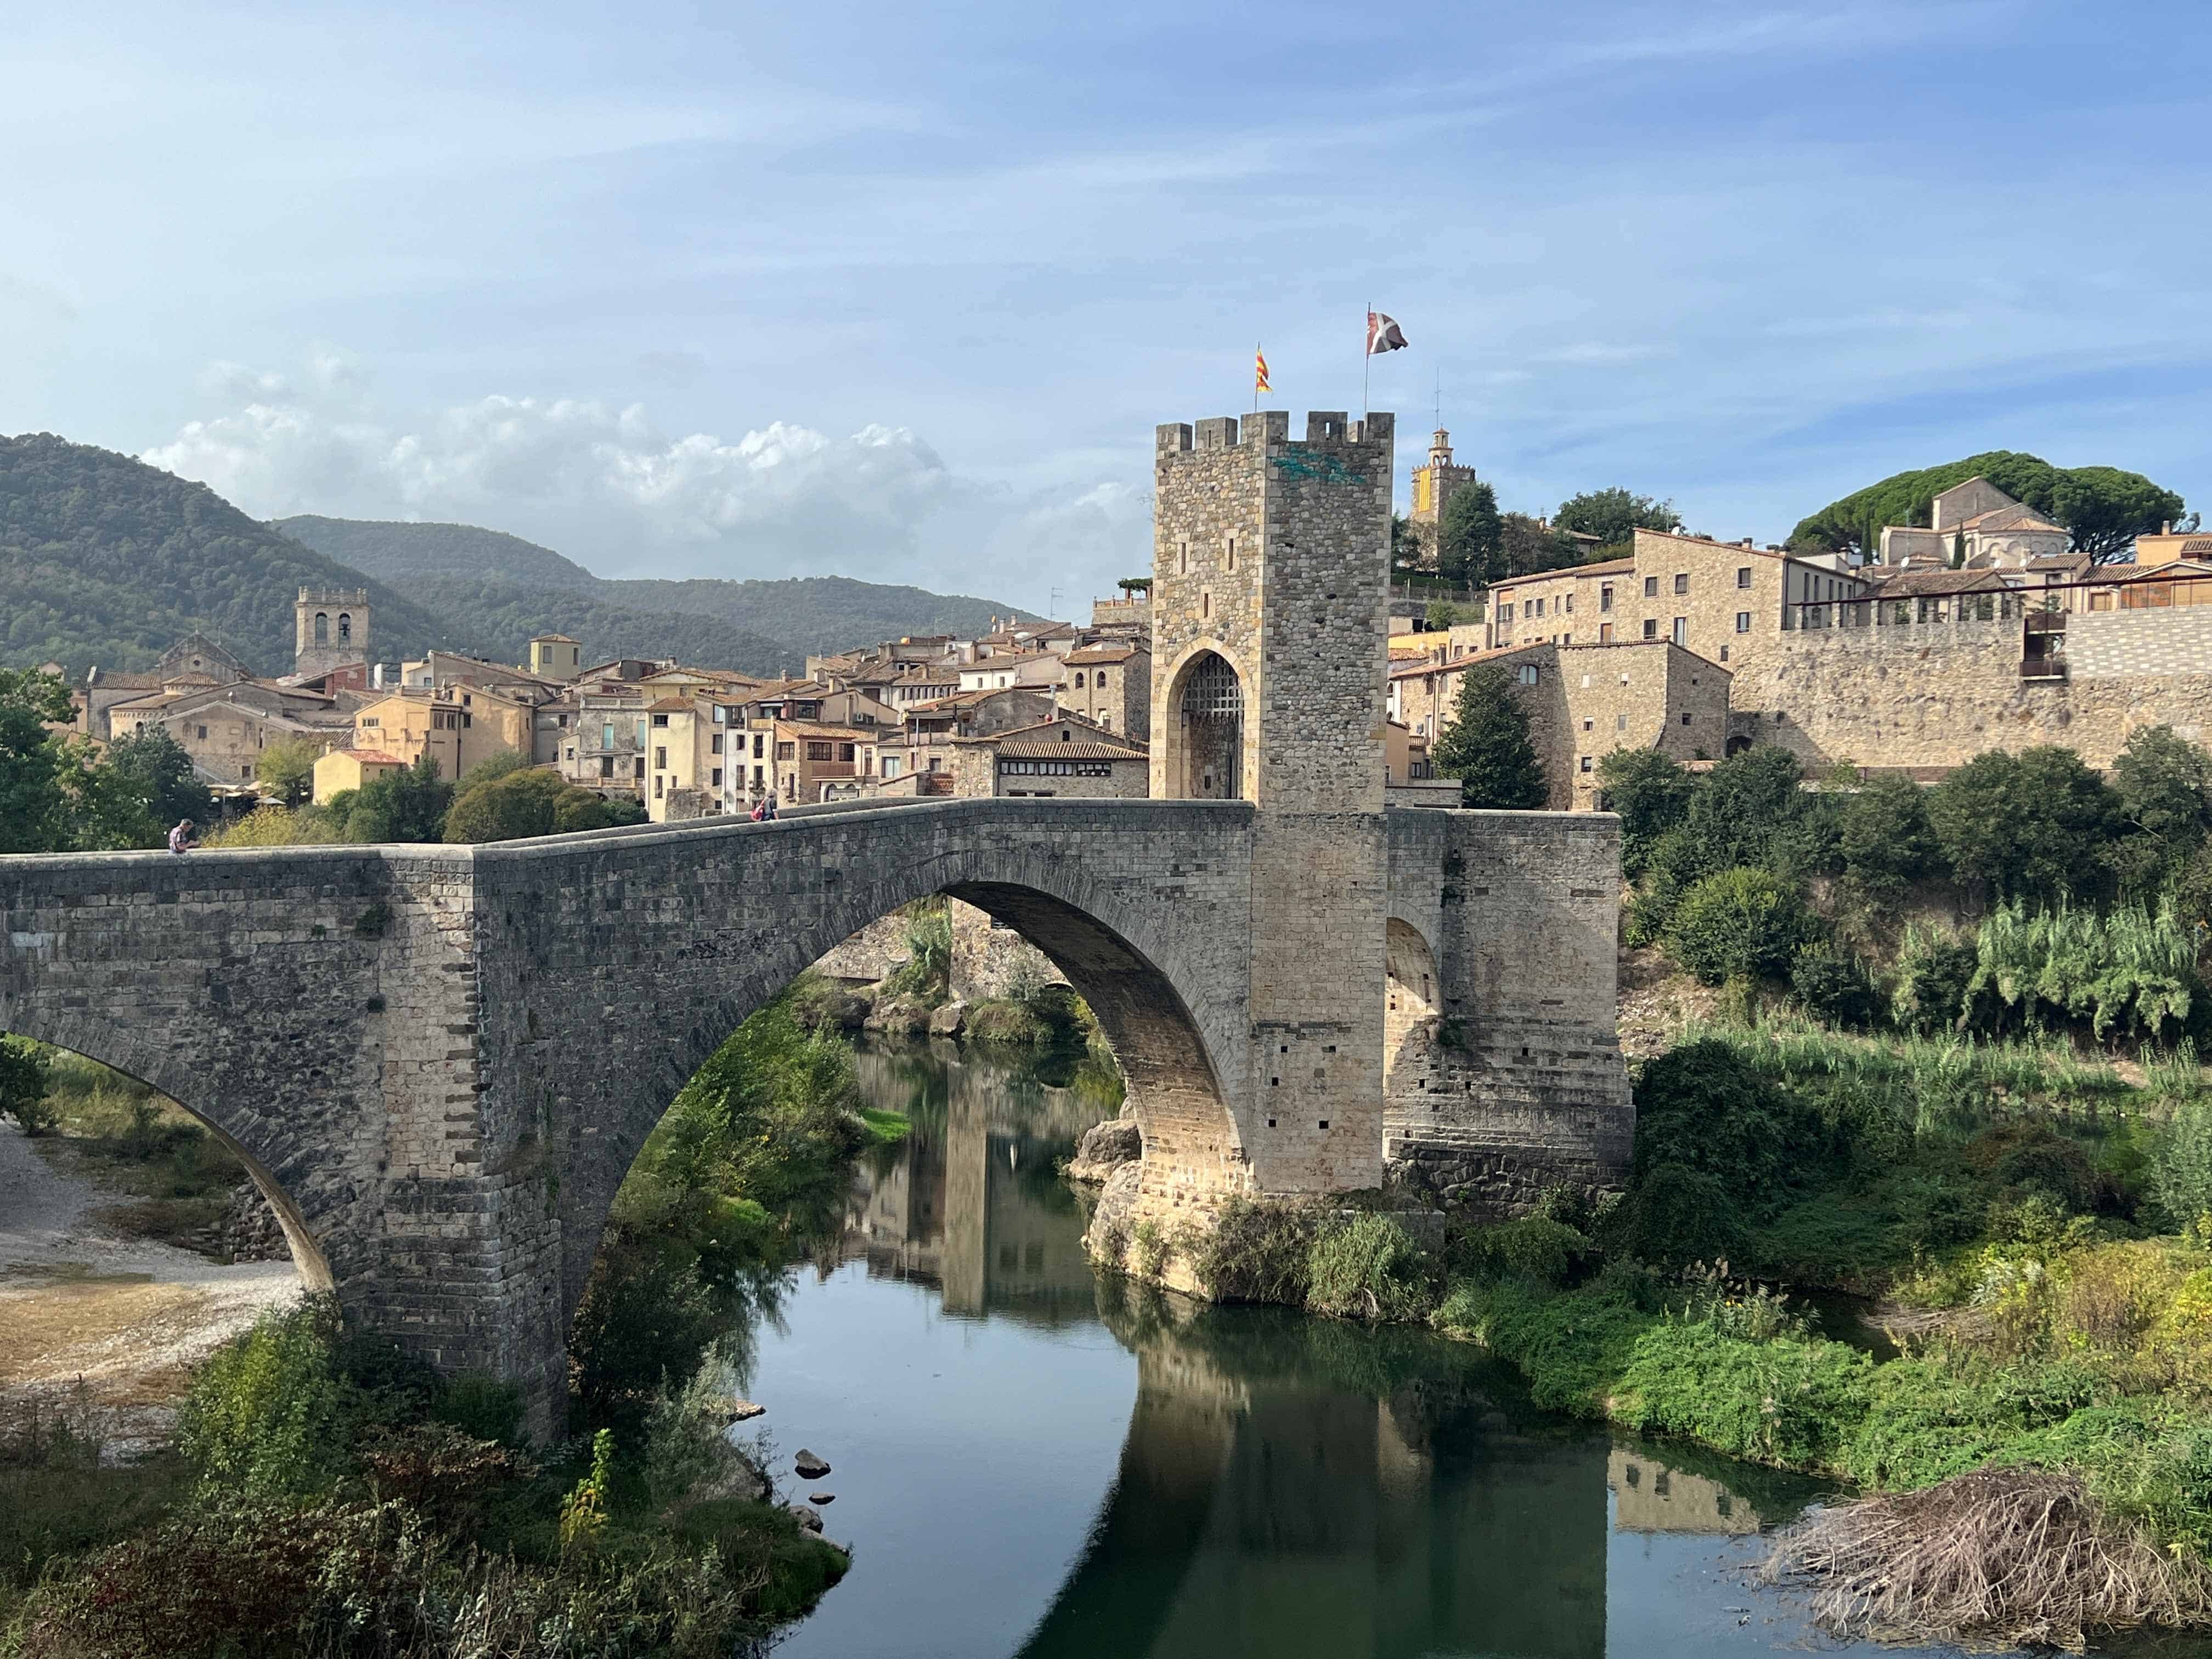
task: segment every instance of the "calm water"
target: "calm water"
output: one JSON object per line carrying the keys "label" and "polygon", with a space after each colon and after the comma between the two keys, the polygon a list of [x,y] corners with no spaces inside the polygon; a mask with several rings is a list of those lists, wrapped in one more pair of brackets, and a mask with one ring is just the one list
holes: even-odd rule
{"label": "calm water", "polygon": [[[785,1303],[781,1328],[761,1333],[752,1385],[789,1486],[789,1455],[805,1445],[834,1465],[830,1477],[794,1489],[834,1492],[826,1530],[855,1549],[854,1570],[779,1651],[802,1659],[1443,1659],[1444,1655],[1652,1659],[1821,1647],[1796,1596],[1752,1582],[1762,1531],[1796,1515],[1816,1489],[1770,1472],[1621,1439],[1527,1408],[1513,1381],[1457,1344],[1267,1310],[1206,1309],[1094,1277],[1080,1251],[1081,1214],[1052,1167],[1102,1111],[1098,1097],[951,1048],[861,1057],[873,1102],[915,1115],[915,1136],[865,1170],[850,1205],[842,1265],[802,1285]],[[2202,1659],[2212,1644],[2163,1650]]]}

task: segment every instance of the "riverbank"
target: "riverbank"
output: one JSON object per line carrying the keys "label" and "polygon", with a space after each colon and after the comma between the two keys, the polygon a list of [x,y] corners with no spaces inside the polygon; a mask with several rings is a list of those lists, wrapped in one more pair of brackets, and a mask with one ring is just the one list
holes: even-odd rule
{"label": "riverbank", "polygon": [[[1236,1202],[1208,1237],[1133,1235],[1121,1242],[1127,1267],[1156,1279],[1176,1255],[1216,1298],[1277,1303],[1376,1322],[1419,1323],[1475,1343],[1519,1369],[1540,1406],[1887,1493],[1932,1490],[1989,1467],[2033,1472],[2057,1512],[2085,1517],[2071,1536],[2090,1565],[2120,1559],[2162,1564],[2115,1601],[2075,1596],[2075,1565],[1990,1553],[1961,1567],[2036,1593],[1929,1598],[1923,1635],[2080,1641],[2088,1628],[2156,1621],[2201,1624],[2212,1603],[2212,1228],[2185,1212],[2205,1086],[2194,1064],[2147,1067],[2132,1084],[2116,1067],[2054,1046],[1875,1042],[1790,1023],[1698,1032],[1642,1068],[1634,1170],[1625,1194],[1552,1194],[1536,1216],[1487,1227],[1445,1215],[1442,1242],[1423,1249],[1381,1194],[1357,1210]],[[1917,1316],[1888,1358],[1829,1337],[1786,1285],[1880,1291],[1911,1304]]]}

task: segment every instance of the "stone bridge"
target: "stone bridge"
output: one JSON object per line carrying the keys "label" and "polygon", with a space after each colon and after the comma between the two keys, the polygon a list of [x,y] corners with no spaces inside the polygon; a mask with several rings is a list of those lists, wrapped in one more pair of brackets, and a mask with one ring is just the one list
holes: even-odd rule
{"label": "stone bridge", "polygon": [[[1346,940],[1327,964],[1346,1018],[1255,1030],[1253,909],[1257,813],[1246,802],[967,799],[615,831],[490,846],[323,848],[0,859],[0,1028],[90,1055],[174,1097],[238,1149],[276,1207],[305,1278],[437,1364],[516,1378],[541,1416],[559,1410],[565,1340],[615,1189],[679,1087],[736,1026],[840,939],[913,898],[943,892],[981,908],[1037,944],[1092,1006],[1123,1069],[1145,1142],[1137,1210],[1169,1219],[1202,1215],[1231,1192],[1294,1193],[1379,1184],[1385,1162],[1502,1203],[1558,1177],[1602,1179],[1622,1166],[1631,1120],[1612,1024],[1617,836],[1607,817],[1394,811],[1386,815],[1388,937]],[[1287,1118],[1282,1080],[1291,1066],[1343,1075],[1328,1124]],[[1394,1053],[1325,1054],[1359,1031],[1386,1032]]]}
{"label": "stone bridge", "polygon": [[277,1206],[303,1270],[366,1320],[444,1367],[487,1370],[522,1382],[541,1430],[559,1413],[565,1343],[615,1189],[678,1088],[742,1020],[850,933],[914,898],[941,892],[977,906],[1036,945],[1092,1006],[1127,1078],[1144,1156],[1108,1185],[1097,1237],[1208,1218],[1228,1195],[1328,1194],[1377,1188],[1388,1166],[1442,1196],[1508,1206],[1556,1179],[1605,1180],[1625,1168],[1632,1116],[1613,1026],[1620,842],[1612,817],[1391,809],[1385,750],[1392,416],[1313,413],[1300,442],[1276,410],[1157,430],[1150,799],[1042,799],[1057,769],[1022,773],[1017,797],[807,809],[768,824],[725,819],[471,848],[416,846],[0,859],[0,1026],[100,1059],[175,1097],[237,1146]]}

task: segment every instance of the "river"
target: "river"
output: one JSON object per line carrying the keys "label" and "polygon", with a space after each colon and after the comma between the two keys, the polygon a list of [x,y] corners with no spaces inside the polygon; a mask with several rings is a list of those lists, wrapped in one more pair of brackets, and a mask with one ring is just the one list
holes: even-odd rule
{"label": "river", "polygon": [[[1103,1111],[1097,1091],[1066,1086],[1066,1070],[942,1045],[860,1056],[869,1103],[912,1114],[914,1133],[862,1169],[848,1207],[840,1264],[805,1276],[757,1340],[751,1383],[788,1485],[791,1455],[804,1446],[828,1461],[826,1531],[854,1549],[854,1569],[777,1651],[798,1659],[1654,1659],[1836,1647],[1808,1627],[1802,1595],[1756,1583],[1762,1534],[1820,1495],[1812,1483],[1681,1448],[1639,1443],[1529,1408],[1512,1377],[1459,1343],[1267,1310],[1207,1308],[1094,1274],[1081,1251],[1082,1214],[1053,1167]],[[2160,1644],[2160,1659],[2207,1659],[2212,1643]]]}

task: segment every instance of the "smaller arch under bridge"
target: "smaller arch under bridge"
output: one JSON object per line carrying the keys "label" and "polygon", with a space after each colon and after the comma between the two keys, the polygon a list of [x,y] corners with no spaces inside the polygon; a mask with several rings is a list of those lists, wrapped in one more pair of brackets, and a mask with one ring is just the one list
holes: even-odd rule
{"label": "smaller arch under bridge", "polygon": [[[1378,1184],[1385,1160],[1437,1188],[1505,1204],[1558,1177],[1603,1178],[1624,1166],[1632,1118],[1613,1025],[1619,836],[1609,816],[1394,811],[1385,813],[1389,938],[1344,940],[1341,963],[1298,966],[1341,986],[1341,1008],[1299,1028],[1254,1017],[1278,969],[1255,920],[1255,871],[1271,868],[1253,807],[1243,802],[995,799],[800,811],[771,823],[717,820],[477,847],[388,846],[0,858],[0,1027],[109,1063],[175,1098],[240,1150],[283,1218],[305,1276],[329,1285],[365,1321],[447,1370],[481,1370],[520,1382],[541,1433],[558,1424],[566,1338],[616,1189],[677,1091],[735,1027],[840,940],[913,898],[941,891],[982,908],[1041,947],[1092,1006],[1123,1069],[1145,1140],[1134,1213],[1201,1215],[1232,1192],[1294,1193]],[[1291,1121],[1269,1102],[1313,1101],[1317,1088],[1335,1123]]]}

